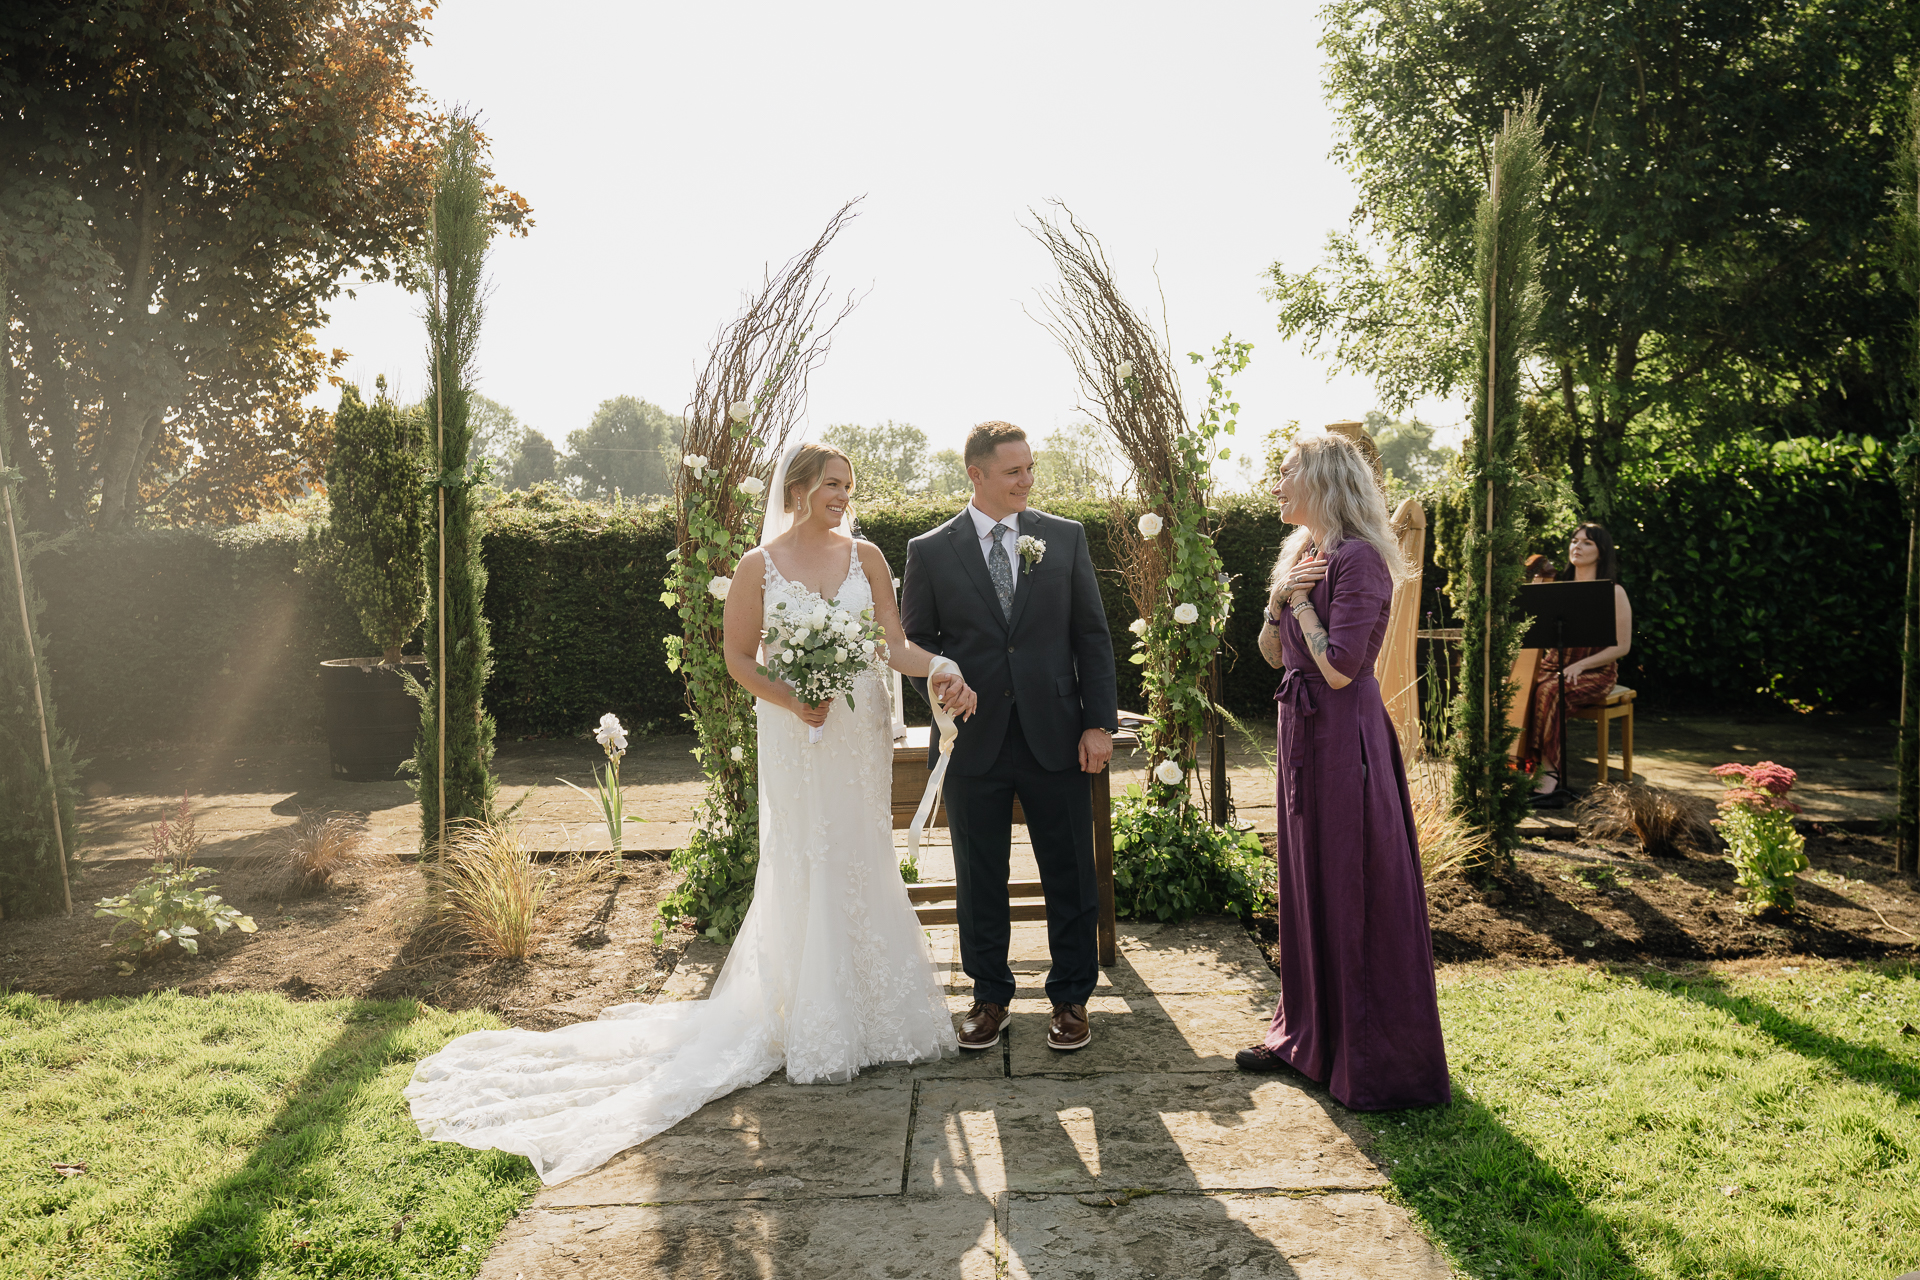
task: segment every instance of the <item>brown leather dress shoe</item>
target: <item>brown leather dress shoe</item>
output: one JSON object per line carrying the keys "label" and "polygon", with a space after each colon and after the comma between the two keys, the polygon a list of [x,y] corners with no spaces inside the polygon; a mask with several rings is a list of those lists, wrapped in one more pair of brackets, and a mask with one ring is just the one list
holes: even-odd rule
{"label": "brown leather dress shoe", "polygon": [[998,1044],[1003,1034],[1008,1012],[1006,1005],[975,1001],[959,1027],[958,1042],[962,1050],[983,1050]]}
{"label": "brown leather dress shoe", "polygon": [[1090,1043],[1091,1035],[1085,1004],[1054,1004],[1049,1025],[1047,1043],[1050,1048],[1059,1051],[1070,1051],[1079,1049]]}

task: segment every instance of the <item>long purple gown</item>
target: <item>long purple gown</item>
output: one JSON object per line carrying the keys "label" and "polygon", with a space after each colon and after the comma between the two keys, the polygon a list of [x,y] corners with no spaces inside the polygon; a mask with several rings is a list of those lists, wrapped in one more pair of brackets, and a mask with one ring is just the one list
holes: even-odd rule
{"label": "long purple gown", "polygon": [[1329,636],[1328,663],[1352,681],[1336,691],[1321,675],[1290,611],[1282,620],[1284,676],[1278,693],[1278,924],[1282,994],[1264,1044],[1351,1109],[1369,1111],[1448,1103],[1451,1095],[1434,979],[1431,938],[1404,765],[1372,668],[1387,629],[1392,583],[1378,551],[1368,542],[1348,538],[1331,551],[1327,573],[1310,594]]}

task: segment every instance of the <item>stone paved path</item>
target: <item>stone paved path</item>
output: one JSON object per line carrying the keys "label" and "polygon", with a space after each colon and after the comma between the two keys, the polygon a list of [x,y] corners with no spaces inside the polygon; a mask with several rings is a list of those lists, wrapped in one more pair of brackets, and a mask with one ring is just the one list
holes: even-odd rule
{"label": "stone paved path", "polygon": [[[1450,1270],[1404,1212],[1379,1195],[1387,1180],[1357,1145],[1358,1122],[1318,1090],[1234,1070],[1231,1053],[1261,1036],[1276,992],[1273,974],[1233,922],[1200,920],[1183,926],[1122,926],[1120,963],[1105,972],[1091,1004],[1095,1043],[1068,1056],[1045,1048],[1045,925],[1015,925],[1013,955],[1019,983],[1008,1041],[999,1049],[942,1062],[869,1071],[849,1086],[794,1087],[776,1078],[726,1097],[591,1174],[543,1191],[506,1231],[481,1271],[483,1280],[638,1277],[1026,1280],[1151,1280],[1211,1276],[1244,1280],[1437,1280]],[[660,999],[700,998],[725,957],[721,948],[696,943]],[[969,1004],[952,928],[928,931],[955,1012]]]}

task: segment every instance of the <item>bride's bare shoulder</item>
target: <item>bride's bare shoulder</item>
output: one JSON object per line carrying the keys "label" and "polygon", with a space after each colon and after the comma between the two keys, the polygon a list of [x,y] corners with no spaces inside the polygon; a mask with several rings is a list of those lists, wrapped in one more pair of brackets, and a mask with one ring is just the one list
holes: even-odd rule
{"label": "bride's bare shoulder", "polygon": [[752,575],[763,571],[765,556],[764,548],[754,547],[742,555],[735,568],[735,576]]}

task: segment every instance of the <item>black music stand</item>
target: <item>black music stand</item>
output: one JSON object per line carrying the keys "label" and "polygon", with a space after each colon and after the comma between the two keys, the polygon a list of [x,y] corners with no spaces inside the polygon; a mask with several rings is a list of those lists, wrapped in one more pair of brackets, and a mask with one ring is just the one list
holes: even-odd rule
{"label": "black music stand", "polygon": [[1567,751],[1564,652],[1567,647],[1608,647],[1617,643],[1613,582],[1608,580],[1554,582],[1521,586],[1517,609],[1532,620],[1521,647],[1555,649],[1559,660],[1557,715],[1560,749],[1555,775],[1560,788],[1571,790],[1565,763]]}

